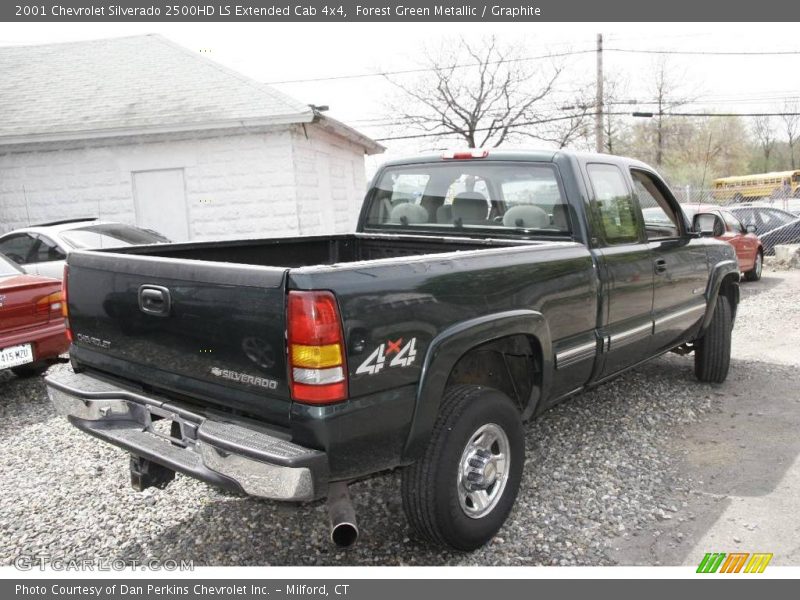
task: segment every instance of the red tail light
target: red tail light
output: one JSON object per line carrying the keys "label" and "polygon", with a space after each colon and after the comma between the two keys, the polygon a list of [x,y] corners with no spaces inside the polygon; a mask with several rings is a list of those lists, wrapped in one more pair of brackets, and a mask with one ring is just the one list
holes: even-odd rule
{"label": "red tail light", "polygon": [[73,343],[73,334],[69,322],[68,299],[68,284],[69,266],[65,263],[63,274],[61,296],[62,300],[61,305],[61,312],[65,320],[66,332],[66,336],[69,342]]}
{"label": "red tail light", "polygon": [[287,334],[291,393],[294,401],[310,404],[328,404],[347,399],[347,372],[344,356],[344,345],[342,327],[337,303],[333,294],[325,291],[290,291],[288,295],[287,312]]}

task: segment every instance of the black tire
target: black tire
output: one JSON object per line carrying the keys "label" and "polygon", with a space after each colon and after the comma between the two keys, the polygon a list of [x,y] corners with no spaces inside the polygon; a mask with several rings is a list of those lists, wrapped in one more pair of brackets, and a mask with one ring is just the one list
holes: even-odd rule
{"label": "black tire", "polygon": [[[495,389],[471,385],[458,385],[447,389],[428,445],[423,456],[414,464],[405,468],[402,475],[402,499],[404,511],[411,527],[422,539],[460,551],[471,551],[487,543],[503,525],[515,502],[523,472],[525,448],[523,426],[519,410],[507,396]],[[488,494],[497,493],[488,512],[481,516],[468,516],[469,505],[462,509],[462,497],[469,498],[469,492],[464,495],[460,476],[462,461],[468,454],[468,448],[481,428],[498,428],[507,438],[502,442],[508,449],[505,484],[492,491],[502,479],[498,479],[485,490]],[[487,472],[494,473],[492,466],[489,471],[480,470],[484,477]],[[465,478],[468,483],[474,480]]]}
{"label": "black tire", "polygon": [[30,378],[38,376],[44,373],[50,365],[46,362],[36,362],[16,367],[12,367],[11,370],[18,378]]}
{"label": "black tire", "polygon": [[729,370],[731,349],[732,315],[730,303],[727,297],[721,294],[717,298],[714,314],[710,324],[702,338],[695,342],[695,375],[699,381],[710,383],[721,383],[725,381]]}
{"label": "black tire", "polygon": [[763,268],[763,251],[759,249],[757,254],[756,263],[752,269],[744,274],[744,278],[748,281],[757,281],[761,279],[762,272]]}

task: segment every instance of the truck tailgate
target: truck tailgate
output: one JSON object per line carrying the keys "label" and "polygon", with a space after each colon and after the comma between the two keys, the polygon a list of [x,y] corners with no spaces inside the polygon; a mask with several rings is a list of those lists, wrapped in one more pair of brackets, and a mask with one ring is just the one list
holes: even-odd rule
{"label": "truck tailgate", "polygon": [[72,354],[79,363],[163,392],[172,392],[215,408],[227,408],[262,417],[278,425],[288,423],[290,402],[285,351],[285,289],[287,268],[143,256],[97,251],[83,251],[70,254],[68,285],[69,319],[74,341]]}

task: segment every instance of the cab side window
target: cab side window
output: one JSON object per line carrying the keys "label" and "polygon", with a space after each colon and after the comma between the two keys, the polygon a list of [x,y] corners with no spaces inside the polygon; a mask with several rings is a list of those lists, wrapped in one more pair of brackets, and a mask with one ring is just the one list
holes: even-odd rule
{"label": "cab side window", "polygon": [[679,238],[681,230],[678,219],[672,206],[660,189],[655,180],[648,173],[632,168],[631,174],[638,200],[641,207],[644,220],[645,229],[648,240],[670,239]]}
{"label": "cab side window", "polygon": [[602,227],[602,237],[607,244],[612,245],[627,243],[633,243],[639,241],[639,232],[637,222],[635,201],[620,169],[614,165],[595,163],[587,165],[587,171],[594,193],[594,198],[593,202]]}

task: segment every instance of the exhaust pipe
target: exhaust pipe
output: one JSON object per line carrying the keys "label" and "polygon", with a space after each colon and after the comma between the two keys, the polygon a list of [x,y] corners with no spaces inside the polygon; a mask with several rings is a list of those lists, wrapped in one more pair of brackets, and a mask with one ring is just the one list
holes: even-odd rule
{"label": "exhaust pipe", "polygon": [[344,548],[350,547],[357,541],[359,533],[356,521],[355,511],[350,499],[346,482],[334,482],[329,484],[327,501],[329,514],[331,531],[330,536],[332,542],[339,547]]}

